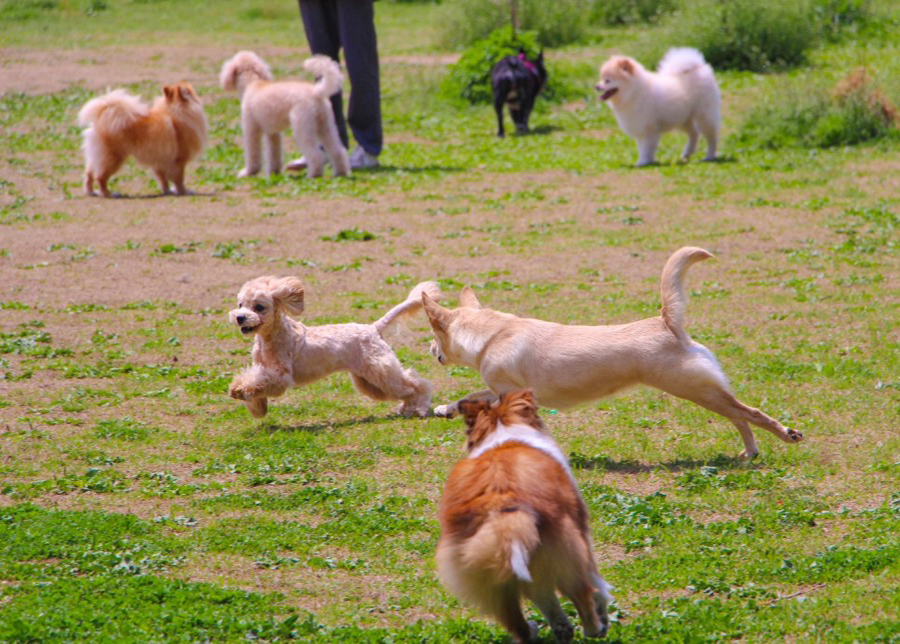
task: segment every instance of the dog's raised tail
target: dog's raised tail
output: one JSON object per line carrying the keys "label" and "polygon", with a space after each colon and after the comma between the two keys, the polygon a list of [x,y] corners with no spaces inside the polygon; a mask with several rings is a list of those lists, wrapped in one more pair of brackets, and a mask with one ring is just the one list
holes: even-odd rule
{"label": "dog's raised tail", "polygon": [[663,269],[661,279],[661,290],[662,310],[661,315],[666,325],[681,342],[687,344],[689,337],[684,329],[687,301],[684,286],[684,277],[688,268],[696,262],[713,257],[708,251],[697,247],[683,247],[671,255]]}
{"label": "dog's raised tail", "polygon": [[394,307],[374,324],[379,334],[384,337],[399,323],[404,319],[417,313],[423,308],[422,294],[427,293],[430,298],[437,301],[441,298],[440,288],[436,282],[426,281],[418,284],[411,290],[405,301]]}
{"label": "dog's raised tail", "polygon": [[316,77],[315,90],[316,95],[321,98],[327,98],[341,91],[343,84],[343,75],[337,62],[325,55],[313,55],[303,63],[304,69],[310,72]]}
{"label": "dog's raised tail", "polygon": [[131,125],[149,114],[149,108],[140,98],[130,94],[125,89],[115,89],[104,95],[90,100],[83,106],[78,115],[78,124],[83,127],[102,122],[103,129],[110,131],[119,131]]}
{"label": "dog's raised tail", "polygon": [[467,569],[488,571],[492,576],[495,583],[501,584],[513,578],[523,582],[532,582],[529,566],[531,557],[540,542],[536,517],[529,507],[516,506],[493,512],[471,538],[466,541],[462,551],[462,562]]}

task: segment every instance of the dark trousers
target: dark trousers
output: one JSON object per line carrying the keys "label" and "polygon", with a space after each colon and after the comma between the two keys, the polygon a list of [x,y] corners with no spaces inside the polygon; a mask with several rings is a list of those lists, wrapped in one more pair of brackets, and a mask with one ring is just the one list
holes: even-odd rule
{"label": "dark trousers", "polygon": [[346,122],[343,113],[343,102],[341,93],[332,97],[332,105],[340,137],[345,146],[349,148],[347,128],[348,123],[355,139],[365,151],[374,156],[381,153],[383,139],[380,100],[379,66],[374,18],[373,0],[298,0],[305,32],[313,54],[324,54],[339,62],[339,51],[343,47],[345,64],[351,87]]}

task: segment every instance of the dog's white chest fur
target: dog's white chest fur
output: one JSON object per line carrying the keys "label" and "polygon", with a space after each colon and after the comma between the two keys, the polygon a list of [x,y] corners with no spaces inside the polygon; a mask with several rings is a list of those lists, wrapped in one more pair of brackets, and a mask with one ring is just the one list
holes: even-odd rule
{"label": "dog's white chest fur", "polygon": [[523,425],[516,425],[508,427],[499,422],[496,428],[481,444],[469,452],[468,458],[477,458],[490,450],[512,441],[523,443],[547,454],[559,463],[571,478],[574,478],[566,458],[556,443],[547,435],[529,426]]}

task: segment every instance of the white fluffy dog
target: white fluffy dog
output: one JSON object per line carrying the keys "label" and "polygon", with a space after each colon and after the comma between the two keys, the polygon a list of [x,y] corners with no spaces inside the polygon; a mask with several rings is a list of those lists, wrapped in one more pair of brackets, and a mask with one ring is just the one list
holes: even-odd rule
{"label": "white fluffy dog", "polygon": [[440,297],[439,287],[433,282],[423,282],[414,287],[407,299],[372,324],[341,324],[307,327],[289,316],[301,314],[304,308],[304,288],[297,277],[264,276],[243,284],[238,296],[238,307],[230,312],[229,319],[245,334],[255,334],[251,366],[235,377],[229,388],[229,396],[244,401],[253,417],[263,417],[267,412],[267,398],[280,395],[293,386],[309,383],[338,371],[349,371],[357,391],[377,400],[401,400],[399,414],[425,416],[430,412],[432,383],[417,376],[412,369],[404,369],[384,337],[400,320],[421,310],[423,293],[436,300]]}
{"label": "white fluffy dog", "polygon": [[600,80],[596,86],[602,100],[609,103],[622,130],[637,141],[639,154],[638,167],[655,163],[655,154],[661,133],[678,128],[688,133],[688,140],[681,157],[685,161],[695,150],[700,133],[707,141],[706,161],[715,160],[720,121],[720,95],[713,71],[699,51],[691,48],[673,48],[668,51],[660,63],[656,73],[647,70],[633,58],[613,55],[600,69]]}
{"label": "white fluffy dog", "polygon": [[261,171],[262,137],[267,137],[267,164],[269,175],[281,172],[282,157],[280,133],[290,127],[297,143],[307,162],[307,177],[322,177],[326,153],[336,176],[347,176],[351,172],[346,150],[340,140],[329,97],[342,89],[343,77],[338,64],[327,56],[317,55],[304,61],[304,68],[318,78],[315,83],[296,81],[275,81],[267,64],[253,52],[241,51],[225,62],[220,74],[220,84],[224,90],[239,92],[246,164],[239,177],[256,175]]}

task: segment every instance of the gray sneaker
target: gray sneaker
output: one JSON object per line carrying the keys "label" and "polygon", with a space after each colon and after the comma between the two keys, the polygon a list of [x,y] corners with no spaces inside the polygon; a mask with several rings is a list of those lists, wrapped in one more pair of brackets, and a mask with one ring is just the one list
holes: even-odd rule
{"label": "gray sneaker", "polygon": [[361,146],[357,146],[349,157],[349,162],[351,169],[370,168],[378,167],[379,165],[378,157],[370,154],[364,150]]}

